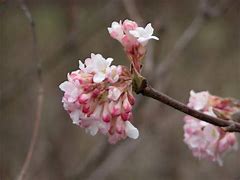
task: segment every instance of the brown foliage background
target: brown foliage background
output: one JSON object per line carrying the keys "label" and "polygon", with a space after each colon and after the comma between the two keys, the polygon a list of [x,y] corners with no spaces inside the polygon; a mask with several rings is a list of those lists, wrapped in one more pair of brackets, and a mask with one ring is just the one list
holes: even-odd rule
{"label": "brown foliage background", "polygon": [[[99,135],[92,137],[72,124],[67,114],[63,109],[61,102],[62,93],[57,86],[66,79],[66,73],[78,68],[78,59],[84,60],[91,52],[100,53],[107,57],[113,57],[116,64],[128,64],[127,60],[119,43],[110,38],[106,28],[115,20],[136,18],[137,21],[152,22],[156,28],[155,34],[161,39],[150,44],[147,59],[153,63],[145,72],[146,77],[151,79],[158,64],[164,62],[169,54],[173,53],[175,44],[197,15],[199,11],[199,1],[185,0],[155,0],[149,1],[139,0],[134,1],[108,0],[92,0],[88,1],[78,0],[42,0],[30,0],[26,2],[34,18],[39,50],[43,65],[44,102],[38,137],[31,162],[24,179],[29,180],[108,179],[117,179],[141,180],[145,179],[182,180],[216,180],[240,180],[240,151],[227,155],[224,159],[224,166],[222,167],[207,161],[200,161],[192,156],[190,151],[183,142],[182,120],[183,114],[149,99],[138,97],[139,102],[134,111],[134,119],[136,126],[140,128],[140,137],[137,141],[127,140],[116,145],[109,145],[105,137]],[[0,57],[1,61],[0,72],[1,91],[0,116],[0,180],[16,179],[20,171],[27,153],[35,121],[37,94],[37,78],[35,56],[32,50],[33,45],[30,25],[19,5],[18,1],[0,1]],[[177,54],[176,59],[162,76],[155,76],[156,80],[152,85],[181,101],[186,103],[191,89],[198,91],[208,90],[213,94],[225,97],[233,97],[240,99],[240,0],[225,5],[224,13],[216,17],[205,20],[189,43]],[[136,6],[137,12],[132,13],[127,9]],[[210,7],[219,1],[209,1]]]}

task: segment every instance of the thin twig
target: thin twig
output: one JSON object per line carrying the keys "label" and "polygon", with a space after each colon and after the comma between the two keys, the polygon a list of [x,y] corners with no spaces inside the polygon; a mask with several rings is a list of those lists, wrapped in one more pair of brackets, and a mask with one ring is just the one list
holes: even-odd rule
{"label": "thin twig", "polygon": [[178,110],[184,113],[194,117],[198,119],[209,123],[220,127],[226,127],[226,131],[236,132],[240,132],[240,123],[230,120],[225,120],[215,117],[213,117],[203,113],[190,108],[184,104],[162,93],[157,91],[151,87],[146,83],[145,87],[144,87],[138,92],[145,96],[150,97],[161,102]]}
{"label": "thin twig", "polygon": [[[94,30],[100,28],[100,24],[98,23],[92,23],[96,21],[96,18],[104,19],[106,15],[107,20],[109,20],[113,17],[115,17],[119,10],[118,6],[117,6],[120,1],[121,0],[109,0],[102,8],[102,9],[94,14],[90,17],[89,16],[88,21],[84,22],[90,24],[88,25],[94,24],[93,30],[85,29],[83,28],[88,27],[86,24],[69,35],[67,39],[58,47],[54,51],[54,52],[42,60],[42,65],[44,69],[44,72],[49,72],[53,70],[62,63],[64,63],[65,62],[58,60],[67,54],[71,51],[83,46],[94,38],[93,34],[97,32]],[[23,88],[32,76],[30,76],[34,73],[32,69],[30,67],[30,70],[18,77],[15,77],[15,80],[13,81],[8,82],[1,90],[1,97],[0,108],[5,107],[13,98],[14,100],[13,95],[18,96],[23,92]],[[82,38],[80,43],[78,43],[79,37],[77,36],[84,34]],[[107,17],[105,12],[111,12],[111,18],[108,15]],[[84,32],[85,31],[88,33],[86,34],[80,32]],[[18,92],[15,91],[16,88],[18,88]],[[25,87],[24,92],[27,91]],[[21,84],[20,88],[19,84]],[[14,83],[17,82],[19,83]]]}
{"label": "thin twig", "polygon": [[172,66],[176,62],[177,58],[197,34],[201,29],[205,23],[206,22],[210,20],[211,18],[219,16],[224,13],[229,6],[228,7],[229,0],[223,0],[218,2],[214,7],[210,7],[209,3],[208,5],[208,0],[200,0],[200,4],[199,11],[195,18],[193,19],[192,23],[188,26],[180,37],[176,42],[173,48],[162,62],[161,64],[160,62],[156,68],[154,77],[160,77],[164,75]]}
{"label": "thin twig", "polygon": [[140,143],[139,139],[138,141],[130,142],[128,141],[124,142],[117,147],[119,148],[115,148],[104,160],[101,164],[99,164],[98,168],[94,169],[96,170],[92,172],[88,178],[85,179],[89,180],[94,180],[99,179],[97,180],[102,180],[106,179],[107,175],[117,169],[124,161],[127,157],[127,155],[131,155],[133,153]]}
{"label": "thin twig", "polygon": [[76,180],[74,179],[79,179],[80,176],[82,180],[88,177],[92,172],[96,170],[109,154],[111,153],[112,147],[108,142],[104,141],[98,145],[91,151],[85,161],[81,163],[79,169],[73,170],[75,171],[68,175],[67,179]]}
{"label": "thin twig", "polygon": [[125,9],[129,15],[131,19],[135,20],[138,24],[142,25],[144,23],[144,19],[141,16],[136,6],[135,0],[122,0],[123,4],[125,8]]}
{"label": "thin twig", "polygon": [[34,21],[27,5],[26,5],[24,0],[18,0],[20,7],[23,11],[30,24],[32,36],[33,44],[33,58],[35,62],[36,60],[37,66],[36,68],[37,72],[38,89],[37,96],[37,104],[34,124],[33,131],[27,155],[24,162],[20,172],[17,178],[18,180],[22,180],[24,177],[29,167],[31,161],[35,146],[38,135],[40,124],[40,123],[42,116],[43,101],[44,91],[43,85],[42,70],[42,64],[38,51],[37,39]]}

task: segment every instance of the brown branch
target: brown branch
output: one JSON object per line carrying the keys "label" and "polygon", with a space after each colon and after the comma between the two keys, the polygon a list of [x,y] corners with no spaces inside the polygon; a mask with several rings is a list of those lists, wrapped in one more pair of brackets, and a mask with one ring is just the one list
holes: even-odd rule
{"label": "brown branch", "polygon": [[225,120],[215,117],[213,117],[203,113],[190,108],[184,104],[162,93],[157,91],[148,85],[147,82],[144,82],[144,86],[141,87],[137,93],[140,93],[145,96],[150,97],[165,104],[174,108],[184,113],[194,117],[198,119],[209,123],[220,127],[225,127],[226,132],[227,131],[234,132],[240,132],[240,123],[230,120]]}
{"label": "brown branch", "polygon": [[37,99],[37,104],[34,124],[33,131],[27,155],[17,179],[22,180],[24,177],[29,167],[31,161],[39,131],[40,123],[42,115],[43,101],[44,92],[42,76],[42,63],[38,52],[36,31],[35,30],[35,24],[31,14],[27,5],[26,5],[24,0],[18,0],[20,7],[24,13],[30,24],[31,31],[33,44],[33,58],[37,65],[36,69],[37,73],[38,86]]}

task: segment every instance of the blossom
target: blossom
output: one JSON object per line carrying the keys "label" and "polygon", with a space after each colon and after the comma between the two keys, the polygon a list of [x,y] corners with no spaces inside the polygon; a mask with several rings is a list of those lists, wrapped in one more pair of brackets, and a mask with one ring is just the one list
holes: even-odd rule
{"label": "blossom", "polygon": [[118,141],[127,137],[134,139],[138,138],[139,134],[138,130],[134,127],[130,121],[132,121],[132,107],[134,103],[134,97],[132,94],[132,84],[131,75],[127,67],[111,65],[112,58],[105,59],[101,54],[91,54],[91,57],[86,59],[84,62],[79,61],[79,69],[68,74],[67,80],[59,85],[59,87],[64,93],[62,100],[64,109],[67,111],[73,123],[80,127],[85,128],[86,132],[94,136],[98,133],[98,132],[107,136],[110,143],[115,143]]}
{"label": "blossom", "polygon": [[152,36],[153,34],[154,29],[152,27],[150,22],[145,28],[139,27],[138,27],[134,30],[129,31],[129,33],[138,39],[138,43],[139,42],[143,45],[147,45],[145,44],[149,41],[148,40],[152,39],[159,40],[159,38],[155,36]]}
{"label": "blossom", "polygon": [[[92,58],[87,58],[85,61],[85,65],[80,61],[79,62],[79,67],[82,71],[90,73],[94,73],[93,80],[95,83],[99,83],[103,81],[106,77],[106,72],[110,65],[113,60],[112,58],[108,58],[106,59],[101,56],[103,55],[97,54],[93,54],[92,52],[91,57]],[[86,67],[84,66],[86,65]]]}
{"label": "blossom", "polygon": [[119,75],[120,75],[122,71],[122,67],[120,66],[116,66],[112,65],[112,66],[107,68],[106,71],[106,75],[108,79],[111,83],[114,83],[118,81],[119,79]]}
{"label": "blossom", "polygon": [[153,39],[158,40],[157,36],[153,36],[153,32],[154,30],[151,25],[151,23],[147,24],[146,28],[140,27],[139,27],[137,23],[133,21],[127,19],[122,22],[121,20],[119,23],[114,21],[111,25],[111,27],[108,27],[108,31],[112,38],[116,39],[117,40],[121,43],[125,50],[127,54],[133,62],[133,64],[138,71],[140,71],[140,66],[139,64],[146,51],[145,47],[150,39]]}
{"label": "blossom", "polygon": [[197,93],[195,93],[192,89],[190,92],[190,97],[189,101],[188,106],[196,110],[202,110],[207,107],[209,99],[209,92],[205,91],[204,91]]}
{"label": "blossom", "polygon": [[[213,125],[206,122],[201,121],[188,115],[184,117],[184,141],[188,146],[191,150],[194,156],[200,159],[206,159],[218,162],[219,166],[223,164],[222,157],[228,152],[232,150],[236,150],[238,146],[236,137],[234,133],[226,132],[221,128]],[[226,100],[217,96],[213,96],[206,91],[196,93],[193,91],[191,91],[188,106],[194,109],[202,112],[211,116],[216,117],[216,115],[214,112],[215,109],[219,109],[219,104],[223,104],[221,103]],[[221,106],[220,110],[223,110],[227,107]]]}
{"label": "blossom", "polygon": [[116,39],[121,42],[122,38],[123,40],[124,34],[121,21],[120,22],[120,23],[114,21],[114,23],[113,21],[111,27],[108,28],[108,30],[111,36],[115,39]]}

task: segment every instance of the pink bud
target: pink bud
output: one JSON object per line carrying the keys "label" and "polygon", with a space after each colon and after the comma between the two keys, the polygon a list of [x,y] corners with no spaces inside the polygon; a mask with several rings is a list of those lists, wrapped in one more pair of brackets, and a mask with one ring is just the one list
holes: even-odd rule
{"label": "pink bud", "polygon": [[109,104],[109,109],[112,116],[116,116],[120,115],[121,111],[122,102],[120,98],[119,100],[116,104],[114,101],[111,101]]}
{"label": "pink bud", "polygon": [[133,95],[131,94],[133,93],[128,92],[127,97],[128,95],[128,100],[131,105],[134,105],[135,103],[135,99]]}
{"label": "pink bud", "polygon": [[93,95],[92,93],[93,98],[95,98],[100,94],[100,90],[97,88],[93,90]]}
{"label": "pink bud", "polygon": [[78,101],[79,101],[80,104],[84,104],[90,99],[91,95],[92,94],[86,94],[82,93],[79,97]]}
{"label": "pink bud", "polygon": [[91,115],[92,118],[97,119],[101,119],[101,115],[103,107],[102,105],[97,105],[94,111]]}
{"label": "pink bud", "polygon": [[129,99],[125,96],[124,100],[123,101],[123,108],[125,112],[128,112],[132,111],[132,106],[128,100]]}
{"label": "pink bud", "polygon": [[86,114],[89,113],[90,108],[91,107],[87,104],[83,106],[82,111],[82,112]]}
{"label": "pink bud", "polygon": [[125,128],[124,123],[120,116],[118,116],[116,120],[116,125],[115,123],[116,131],[118,134],[122,134],[123,133]]}
{"label": "pink bud", "polygon": [[121,117],[124,121],[128,121],[132,116],[132,113],[130,112],[123,112],[125,113],[121,113]]}
{"label": "pink bud", "polygon": [[108,103],[105,103],[104,106],[102,115],[103,121],[108,122],[110,122],[111,118],[111,114],[109,112],[108,107]]}
{"label": "pink bud", "polygon": [[126,19],[127,20],[124,20],[123,24],[123,28],[125,32],[129,32],[131,30],[135,30],[138,26],[136,22]]}

